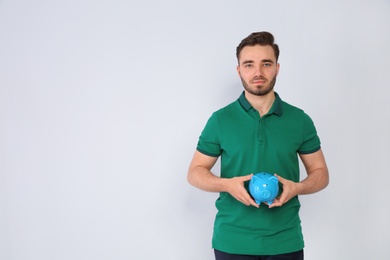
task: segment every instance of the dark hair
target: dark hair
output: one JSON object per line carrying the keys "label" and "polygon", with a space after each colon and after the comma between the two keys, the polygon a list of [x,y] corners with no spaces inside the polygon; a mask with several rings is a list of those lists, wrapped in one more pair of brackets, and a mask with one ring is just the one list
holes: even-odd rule
{"label": "dark hair", "polygon": [[279,55],[279,49],[278,45],[274,42],[274,37],[271,33],[264,31],[262,32],[256,32],[252,33],[241,41],[239,45],[237,46],[236,50],[236,54],[237,60],[239,60],[239,56],[242,50],[245,46],[253,46],[257,45],[266,46],[270,46],[273,48],[276,59],[276,61],[278,61]]}

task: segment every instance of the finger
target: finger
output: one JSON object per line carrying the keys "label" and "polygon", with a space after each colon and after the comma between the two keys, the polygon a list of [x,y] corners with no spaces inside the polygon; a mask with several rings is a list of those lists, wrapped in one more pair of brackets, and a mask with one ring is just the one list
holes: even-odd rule
{"label": "finger", "polygon": [[255,206],[253,207],[259,208],[260,206],[260,205],[256,203],[256,202],[252,200],[247,200],[249,201],[241,202],[247,206]]}
{"label": "finger", "polygon": [[251,203],[247,200],[249,199],[247,198],[245,193],[240,192],[240,193],[237,194],[237,196],[235,196],[236,200],[243,204],[245,204],[247,206],[251,205],[249,204]]}
{"label": "finger", "polygon": [[269,204],[269,208],[278,207],[283,206],[284,203],[281,203],[283,202],[277,199],[276,198],[270,206]]}
{"label": "finger", "polygon": [[245,202],[244,204],[248,206],[251,205],[258,208],[259,206],[260,205],[256,203],[248,193],[244,194],[243,195]]}
{"label": "finger", "polygon": [[250,175],[242,176],[242,178],[245,182],[246,181],[250,180],[252,178],[253,174],[248,174]]}
{"label": "finger", "polygon": [[282,183],[283,184],[285,180],[284,178],[280,176],[275,173],[274,176],[277,177],[278,181]]}
{"label": "finger", "polygon": [[239,200],[241,203],[247,206],[251,205],[249,204],[251,203],[249,203],[244,200]]}
{"label": "finger", "polygon": [[250,200],[249,202],[251,203],[249,204],[255,207],[258,208],[260,207],[260,205],[256,203],[253,199],[250,198]]}
{"label": "finger", "polygon": [[279,207],[284,205],[287,201],[287,197],[285,193],[283,191],[282,193],[279,197],[275,198],[273,202],[270,206],[270,208],[275,207]]}
{"label": "finger", "polygon": [[237,201],[248,206],[249,206],[249,203],[245,201],[247,200],[242,196],[237,196],[239,197],[235,197]]}

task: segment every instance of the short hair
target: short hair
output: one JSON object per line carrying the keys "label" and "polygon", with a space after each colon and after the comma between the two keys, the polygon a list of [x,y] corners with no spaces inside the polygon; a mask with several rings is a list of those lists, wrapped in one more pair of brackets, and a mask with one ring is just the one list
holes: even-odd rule
{"label": "short hair", "polygon": [[264,31],[260,32],[254,32],[242,40],[236,49],[236,56],[239,63],[239,57],[241,52],[244,47],[249,46],[253,46],[257,45],[264,46],[270,46],[273,48],[276,59],[276,61],[278,61],[279,55],[279,49],[278,45],[274,42],[274,37],[271,33]]}

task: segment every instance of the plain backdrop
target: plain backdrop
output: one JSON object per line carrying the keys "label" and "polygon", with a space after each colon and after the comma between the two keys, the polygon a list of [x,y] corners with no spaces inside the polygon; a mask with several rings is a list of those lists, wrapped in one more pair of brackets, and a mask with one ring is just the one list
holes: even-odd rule
{"label": "plain backdrop", "polygon": [[[187,183],[186,175],[199,135],[211,113],[237,99],[243,90],[236,72],[235,48],[241,40],[252,32],[265,30],[273,33],[281,49],[280,60],[281,68],[275,89],[284,100],[305,110],[315,122],[330,171],[330,185],[322,192],[301,197],[306,259],[390,259],[390,210],[389,206],[390,116],[390,0],[294,1],[228,1],[74,0],[61,1],[51,0],[0,0],[0,260],[169,259],[212,260],[211,238],[217,194],[200,191]],[[212,170],[219,175],[219,165]]]}

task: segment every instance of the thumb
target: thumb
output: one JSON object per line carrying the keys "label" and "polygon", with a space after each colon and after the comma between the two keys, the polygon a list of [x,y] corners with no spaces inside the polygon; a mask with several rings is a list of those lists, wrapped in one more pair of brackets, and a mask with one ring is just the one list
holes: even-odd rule
{"label": "thumb", "polygon": [[282,183],[283,184],[285,180],[284,178],[280,176],[275,173],[274,172],[274,176],[277,177],[278,181]]}
{"label": "thumb", "polygon": [[242,176],[242,177],[244,181],[247,181],[251,179],[253,175],[254,174],[248,174],[250,175]]}

